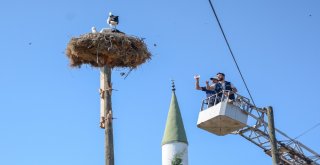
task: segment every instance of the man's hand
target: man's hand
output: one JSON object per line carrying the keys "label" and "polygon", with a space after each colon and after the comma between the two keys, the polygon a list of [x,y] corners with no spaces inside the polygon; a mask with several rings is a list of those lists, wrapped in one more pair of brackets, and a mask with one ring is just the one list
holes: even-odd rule
{"label": "man's hand", "polygon": [[194,78],[196,80],[195,84],[196,90],[201,90],[201,87],[199,85],[199,80],[200,76],[199,75],[195,75]]}

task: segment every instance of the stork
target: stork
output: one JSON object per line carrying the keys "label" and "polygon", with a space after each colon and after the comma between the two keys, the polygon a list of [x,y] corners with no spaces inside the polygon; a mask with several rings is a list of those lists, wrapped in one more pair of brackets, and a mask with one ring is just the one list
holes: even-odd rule
{"label": "stork", "polygon": [[108,23],[110,27],[116,29],[116,25],[117,26],[119,22],[119,18],[118,17],[120,16],[116,16],[114,15],[110,12],[109,11],[109,16],[107,20],[107,24]]}
{"label": "stork", "polygon": [[92,27],[91,30],[92,33],[97,33],[96,27]]}

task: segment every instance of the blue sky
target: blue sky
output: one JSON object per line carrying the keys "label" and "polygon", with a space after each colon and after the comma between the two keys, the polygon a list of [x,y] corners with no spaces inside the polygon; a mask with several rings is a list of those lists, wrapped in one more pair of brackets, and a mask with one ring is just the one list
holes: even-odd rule
{"label": "blue sky", "polygon": [[[112,79],[114,86],[118,91],[113,92],[114,129],[115,161],[117,165],[137,164],[142,165],[161,165],[161,143],[171,96],[171,79],[175,80],[177,90],[176,92],[189,143],[189,164],[222,164],[226,165],[241,164],[255,164],[266,165],[271,164],[271,158],[253,144],[238,135],[217,136],[196,128],[196,123],[203,93],[194,89],[194,74],[201,74],[201,83],[218,72],[225,72],[227,80],[233,82],[243,96],[248,96],[239,74],[232,60],[207,0],[173,1],[166,0],[158,1],[137,0],[133,1],[116,0],[80,1],[71,0],[67,1],[32,0],[26,1],[12,0],[0,2],[1,32],[0,89],[0,164],[11,165],[73,165],[104,164],[104,130],[99,128],[99,70],[88,66],[77,69],[70,68],[64,52],[69,39],[90,32],[91,27],[95,26],[99,29],[106,27],[106,21],[109,10],[120,17],[119,29],[128,34],[146,38],[146,42],[153,55],[152,60],[135,70],[125,79],[119,75],[125,69],[114,69]],[[290,1],[217,0],[213,2],[237,60],[253,96],[256,105],[260,107],[274,106],[276,127],[293,138],[320,122],[319,96],[320,88],[319,64],[320,60],[320,2],[316,0]],[[297,139],[319,153],[320,127],[316,128]]]}

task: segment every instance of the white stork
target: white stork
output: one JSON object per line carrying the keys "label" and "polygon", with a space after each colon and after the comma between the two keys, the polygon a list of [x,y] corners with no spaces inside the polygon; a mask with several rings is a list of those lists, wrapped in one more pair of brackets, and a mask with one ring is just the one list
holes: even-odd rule
{"label": "white stork", "polygon": [[96,27],[92,27],[91,30],[92,33],[97,33]]}
{"label": "white stork", "polygon": [[117,16],[113,15],[110,11],[109,13],[109,16],[107,20],[107,24],[108,23],[110,27],[115,29],[119,22],[119,16]]}

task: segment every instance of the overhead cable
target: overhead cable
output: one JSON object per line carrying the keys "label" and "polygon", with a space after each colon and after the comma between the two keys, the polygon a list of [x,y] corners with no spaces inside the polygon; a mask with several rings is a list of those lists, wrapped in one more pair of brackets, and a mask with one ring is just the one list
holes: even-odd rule
{"label": "overhead cable", "polygon": [[227,45],[231,55],[232,55],[233,60],[241,77],[243,82],[250,97],[250,100],[251,98],[253,104],[255,105],[253,98],[251,94],[244,78],[242,74],[238,64],[233,53],[229,43],[224,32],[218,17],[211,1],[212,0],[209,0],[210,5],[213,12],[218,23],[220,29],[223,35],[225,41]]}

